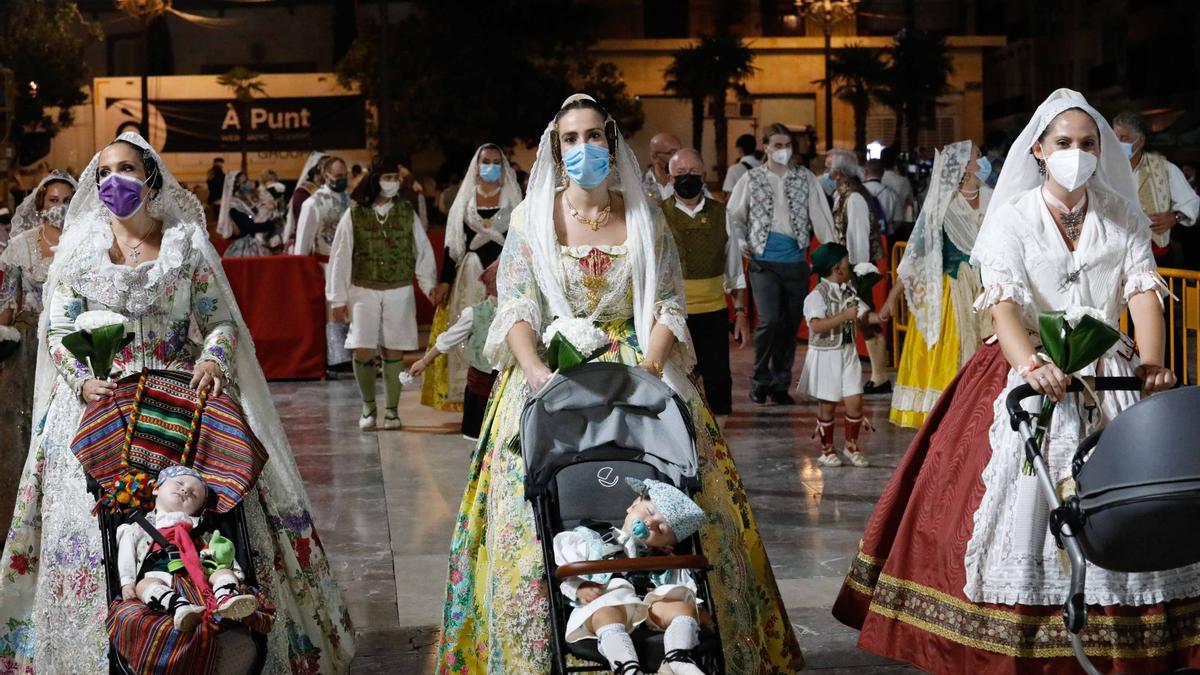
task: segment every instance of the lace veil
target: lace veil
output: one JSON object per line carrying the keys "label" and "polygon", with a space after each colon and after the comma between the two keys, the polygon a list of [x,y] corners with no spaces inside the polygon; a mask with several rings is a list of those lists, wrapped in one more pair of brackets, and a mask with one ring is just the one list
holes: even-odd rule
{"label": "lace veil", "polygon": [[[310,170],[322,159],[326,156],[326,153],[314,150],[309,155],[295,183],[295,190],[303,185]],[[293,210],[290,205],[290,200],[291,194],[285,203],[286,217],[284,235],[285,242],[295,231],[296,224]]]}
{"label": "lace veil", "polygon": [[[615,149],[616,166],[607,179],[609,189],[623,194],[627,231],[626,245],[632,273],[633,317],[639,344],[649,345],[654,322],[660,272],[655,247],[659,245],[674,246],[670,236],[659,242],[654,211],[642,186],[638,160],[617,128]],[[526,228],[524,235],[531,251],[534,275],[552,316],[546,324],[556,317],[573,317],[574,313],[566,297],[560,254],[560,246],[554,222],[556,195],[567,186],[560,181],[558,167],[552,153],[552,139],[557,131],[553,118],[541,137],[535,162],[531,170],[525,202]],[[664,365],[666,381],[678,391],[687,379],[669,359]],[[578,100],[595,100],[588,95],[578,93],[566,98],[562,107]],[[690,345],[680,345],[690,351]]]}
{"label": "lace veil", "polygon": [[236,170],[225,175],[218,217],[217,232],[223,239],[228,239],[233,236],[234,225],[229,212],[234,205],[233,192],[237,177],[243,172]]}
{"label": "lace veil", "polygon": [[[233,362],[234,381],[249,422],[256,435],[277,456],[265,469],[282,480],[272,482],[274,499],[292,503],[306,503],[302,494],[286,488],[302,485],[295,463],[291,459],[289,446],[256,355],[254,345],[216,251],[209,242],[203,208],[196,196],[178,183],[156,151],[138,134],[126,131],[116,139],[136,145],[153,158],[162,177],[161,188],[145,205],[152,217],[162,222],[164,241],[185,236],[190,237],[192,249],[200,252],[213,274],[213,279],[236,324],[239,336]],[[94,259],[87,252],[111,247],[110,213],[99,198],[96,174],[100,152],[97,152],[81,175],[77,191],[69,207],[63,235],[46,283],[46,293],[52,293],[62,279],[80,272],[75,268]],[[40,420],[46,413],[58,373],[51,359],[47,339],[49,312],[43,312],[39,322],[39,348],[35,390],[34,421]],[[281,450],[287,454],[282,462],[278,456]],[[147,261],[143,266],[155,264]]]}
{"label": "lace veil", "polygon": [[943,225],[949,207],[970,160],[973,145],[971,141],[960,141],[946,146],[936,153],[932,172],[933,178],[897,272],[904,285],[905,295],[918,329],[930,347],[938,342],[943,318],[941,311],[943,287],[943,239],[945,235]]}
{"label": "lace veil", "polygon": [[78,190],[78,184],[75,178],[65,171],[56,169],[52,171],[39,182],[35,189],[30,192],[15,209],[11,220],[9,236],[14,237],[22,232],[35,228],[42,224],[41,216],[36,207],[36,195],[44,186],[53,181],[64,181],[71,185],[73,190]]}
{"label": "lace veil", "polygon": [[[466,222],[477,235],[488,237],[489,233],[480,226],[477,218],[472,218],[476,211],[476,190],[480,182],[478,174],[479,158],[483,149],[488,145],[477,148],[469,165],[448,214],[446,234],[446,244],[451,256],[456,262],[460,262],[469,245],[464,230],[458,224]],[[518,182],[505,153],[501,149],[502,165],[501,193],[499,206],[502,212],[510,212],[522,199]],[[508,219],[494,219],[493,229],[495,234],[504,235],[508,226]],[[504,244],[502,235],[497,243]]]}
{"label": "lace veil", "polygon": [[[1028,124],[1012,144],[997,182],[974,250],[982,251],[991,245],[989,229],[1006,227],[1003,218],[1004,207],[1030,190],[1040,187],[1044,181],[1031,150],[1040,135],[1057,116],[1068,109],[1077,108],[1089,114],[1096,123],[1100,135],[1101,155],[1095,172],[1087,183],[1088,188],[1114,194],[1134,206],[1133,211],[1141,213],[1131,166],[1107,120],[1077,91],[1064,88],[1055,91],[1038,107]],[[1142,214],[1140,221],[1128,225],[1149,227],[1149,219]],[[973,251],[972,264],[979,264]]]}

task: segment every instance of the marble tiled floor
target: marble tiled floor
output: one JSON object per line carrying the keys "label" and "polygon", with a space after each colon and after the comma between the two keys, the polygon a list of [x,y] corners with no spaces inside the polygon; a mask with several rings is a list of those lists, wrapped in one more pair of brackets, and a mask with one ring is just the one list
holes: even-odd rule
{"label": "marble tiled floor", "polygon": [[[404,431],[361,434],[357,429],[358,395],[352,379],[324,382],[276,383],[272,387],[316,511],[314,515],[360,636],[352,673],[431,673],[443,598],[449,536],[465,481],[472,444],[458,435],[457,416],[419,407],[417,390],[406,391],[401,403]],[[750,351],[734,352],[735,411],[727,426],[728,439],[753,506],[791,619],[811,670],[827,673],[898,673],[912,670],[857,650],[857,633],[838,624],[828,613],[873,506],[912,435],[887,424],[888,396],[868,397],[868,418],[878,431],[864,433],[863,444],[872,461],[872,467],[825,469],[815,462],[817,451],[810,437],[815,423],[815,405],[757,407],[747,398]]]}

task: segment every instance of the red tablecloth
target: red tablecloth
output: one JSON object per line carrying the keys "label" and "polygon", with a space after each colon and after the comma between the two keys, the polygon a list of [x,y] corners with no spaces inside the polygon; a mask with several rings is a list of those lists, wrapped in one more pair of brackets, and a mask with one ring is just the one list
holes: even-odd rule
{"label": "red tablecloth", "polygon": [[222,259],[223,265],[256,347],[258,359],[268,380],[320,378],[324,376],[326,363],[324,277],[321,267],[315,258],[304,256],[268,256],[262,257]]}

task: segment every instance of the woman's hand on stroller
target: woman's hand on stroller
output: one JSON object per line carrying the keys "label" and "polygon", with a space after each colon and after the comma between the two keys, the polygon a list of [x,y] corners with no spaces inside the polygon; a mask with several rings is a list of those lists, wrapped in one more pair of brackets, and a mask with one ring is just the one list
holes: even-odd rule
{"label": "woman's hand on stroller", "polygon": [[135,584],[127,584],[121,587],[121,592],[123,599],[128,600],[132,600],[137,598]]}
{"label": "woman's hand on stroller", "polygon": [[539,360],[535,363],[531,364],[527,367],[523,367],[523,371],[527,382],[533,393],[539,392],[546,384],[552,375],[552,372],[547,365]]}
{"label": "woman's hand on stroller", "polygon": [[1036,392],[1049,396],[1054,402],[1060,402],[1064,397],[1070,382],[1070,377],[1065,374],[1056,366],[1052,363],[1041,362],[1034,354],[1030,359],[1030,365],[1018,370],[1024,379]]}
{"label": "woman's hand on stroller", "polygon": [[1144,382],[1143,395],[1149,395],[1161,391],[1169,390],[1175,386],[1177,380],[1174,372],[1160,365],[1143,363],[1136,368],[1135,375]]}
{"label": "woman's hand on stroller", "polygon": [[592,582],[585,582],[579,586],[576,594],[579,600],[585,604],[593,602],[603,594],[604,588],[597,584]]}
{"label": "woman's hand on stroller", "polygon": [[222,390],[224,383],[223,379],[224,375],[219,364],[213,361],[202,361],[196,365],[194,373],[189,386],[195,387],[197,392],[201,391],[205,386],[212,385],[212,390],[209,397],[215,398],[219,396]]}

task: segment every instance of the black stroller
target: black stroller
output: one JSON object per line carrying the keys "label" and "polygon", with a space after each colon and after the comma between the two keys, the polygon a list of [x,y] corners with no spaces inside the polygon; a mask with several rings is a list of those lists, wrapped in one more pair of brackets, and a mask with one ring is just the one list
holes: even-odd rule
{"label": "black stroller", "polygon": [[[552,541],[556,533],[576,527],[586,519],[620,525],[625,519],[625,507],[636,497],[623,478],[653,479],[670,483],[692,496],[699,490],[694,426],[684,402],[662,381],[637,368],[611,363],[586,363],[559,375],[529,402],[521,417],[520,440],[526,470],[525,497],[531,501],[545,564],[554,648],[554,672],[558,674],[608,671],[608,666],[594,639],[567,644],[564,633],[571,606],[557,589],[562,579],[583,574],[637,572],[677,569],[693,570],[702,601],[700,643],[694,653],[698,666],[711,675],[725,672],[720,637],[714,614],[706,619],[704,609],[713,607],[706,572],[711,568],[702,551],[698,534],[680,543],[672,555],[573,563],[556,567]],[[642,626],[631,634],[644,668],[653,673],[660,667],[664,654],[661,634]],[[568,655],[588,664],[568,667]]]}
{"label": "black stroller", "polygon": [[[210,400],[207,390],[194,402],[189,372],[149,371],[121,379],[111,399],[89,406],[71,448],[86,474],[88,490],[97,501],[96,511],[100,530],[106,580],[106,597],[111,609],[122,597],[118,559],[117,527],[126,524],[143,528],[164,551],[179,552],[145,519],[144,511],[150,505],[140,503],[161,468],[178,462],[202,472],[209,483],[210,499],[194,535],[219,531],[234,544],[235,556],[248,588],[258,587],[242,501],[245,494],[254,486],[267,459],[266,450],[251,432],[236,401],[228,393]],[[216,635],[214,673],[261,673],[266,661],[266,635],[249,629],[244,622],[222,621]],[[135,672],[110,638],[110,672],[124,675]],[[126,489],[128,477],[140,471],[143,487]],[[138,426],[141,419],[152,420],[145,426]],[[221,437],[219,444],[210,440],[215,434]]]}
{"label": "black stroller", "polygon": [[[1177,422],[1193,419],[1200,409],[1200,388],[1190,387],[1157,394],[1125,410],[1108,425],[1081,441],[1070,466],[1077,492],[1064,501],[1059,498],[1041,449],[1034,439],[1035,416],[1022,407],[1022,400],[1039,395],[1027,383],[1011,391],[1005,402],[1013,428],[1025,438],[1025,457],[1034,467],[1040,488],[1050,507],[1050,528],[1059,546],[1066,549],[1070,564],[1070,589],[1064,608],[1064,619],[1077,660],[1088,675],[1101,675],[1086,655],[1080,635],[1087,621],[1085,601],[1086,563],[1120,572],[1152,572],[1172,569],[1200,562],[1200,538],[1190,535],[1200,517],[1200,455],[1190,425]],[[1144,386],[1139,378],[1098,377],[1094,381],[1094,391],[1138,391]],[[1077,378],[1068,391],[1079,392],[1085,388]]]}

